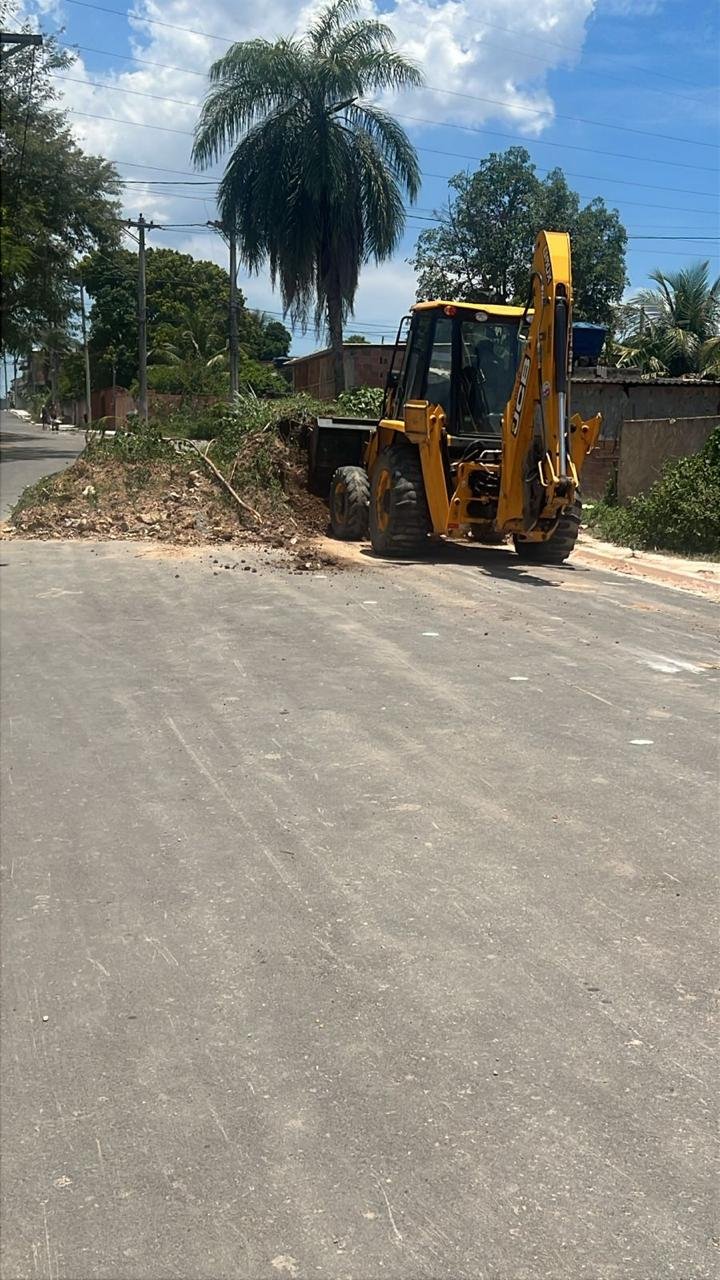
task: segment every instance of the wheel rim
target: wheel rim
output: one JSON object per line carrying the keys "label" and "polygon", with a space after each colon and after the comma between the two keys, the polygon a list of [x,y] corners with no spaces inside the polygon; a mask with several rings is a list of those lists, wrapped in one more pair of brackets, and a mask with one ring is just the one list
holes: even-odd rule
{"label": "wheel rim", "polygon": [[378,528],[383,532],[387,531],[390,521],[390,498],[392,486],[391,475],[389,469],[383,469],[378,478],[375,499],[375,513]]}

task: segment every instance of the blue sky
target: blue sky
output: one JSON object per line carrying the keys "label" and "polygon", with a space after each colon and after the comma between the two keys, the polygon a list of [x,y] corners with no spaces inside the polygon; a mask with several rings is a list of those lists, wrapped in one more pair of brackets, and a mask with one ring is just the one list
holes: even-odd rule
{"label": "blue sky", "polygon": [[[494,151],[522,142],[541,171],[560,165],[585,202],[598,195],[619,211],[632,238],[627,262],[632,292],[655,265],[669,271],[707,257],[718,274],[718,65],[720,10],[707,0],[537,0],[530,10],[508,0],[362,0],[366,11],[380,11],[397,33],[399,46],[424,65],[428,88],[391,104],[417,145],[424,176],[422,192],[394,262],[364,271],[351,328],[373,338],[393,338],[397,321],[414,296],[413,273],[406,261],[426,217],[446,200],[448,177]],[[189,152],[192,129],[208,63],[227,47],[227,37],[272,36],[302,29],[309,10],[286,0],[267,0],[262,7],[235,0],[209,0],[201,7],[188,0],[139,0],[128,18],[123,0],[99,0],[103,8],[78,0],[27,1],[26,12],[39,15],[45,31],[64,29],[61,39],[81,47],[78,62],[58,84],[82,144],[115,160],[126,182],[126,211],[171,223],[204,223],[215,215],[210,187],[193,186]],[[202,226],[155,233],[151,241],[224,262],[224,245]],[[265,277],[250,279],[243,273],[240,282],[249,304],[279,313],[280,303]],[[294,351],[313,348],[316,339],[297,333]]]}

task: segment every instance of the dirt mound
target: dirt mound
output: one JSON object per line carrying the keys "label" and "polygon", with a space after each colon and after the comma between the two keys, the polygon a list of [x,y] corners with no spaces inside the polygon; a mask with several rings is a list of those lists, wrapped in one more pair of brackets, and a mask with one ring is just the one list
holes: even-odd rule
{"label": "dirt mound", "polygon": [[65,471],[47,477],[25,491],[13,513],[9,527],[17,536],[44,539],[152,540],[179,545],[249,542],[287,550],[297,568],[310,569],[335,563],[315,542],[327,530],[328,518],[326,504],[306,491],[301,460],[277,441],[276,471],[271,485],[247,483],[247,473],[230,475],[236,492],[260,517],[259,521],[237,503],[196,452],[134,460],[119,458],[106,449],[91,449]]}

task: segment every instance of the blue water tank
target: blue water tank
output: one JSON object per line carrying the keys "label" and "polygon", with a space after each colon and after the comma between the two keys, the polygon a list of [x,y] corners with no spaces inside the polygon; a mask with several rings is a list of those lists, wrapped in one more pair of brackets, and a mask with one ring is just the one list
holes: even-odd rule
{"label": "blue water tank", "polygon": [[607,332],[606,326],[584,322],[577,322],[572,325],[573,335],[573,365],[588,366],[597,365]]}

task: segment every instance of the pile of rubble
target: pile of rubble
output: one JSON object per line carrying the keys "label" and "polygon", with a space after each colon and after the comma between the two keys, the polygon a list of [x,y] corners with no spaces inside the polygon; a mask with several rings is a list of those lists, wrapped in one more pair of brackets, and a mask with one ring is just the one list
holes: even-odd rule
{"label": "pile of rubble", "polygon": [[327,509],[322,501],[307,492],[299,467],[285,466],[282,494],[242,494],[248,505],[241,505],[196,454],[148,461],[127,461],[96,453],[82,456],[67,470],[48,477],[25,492],[11,517],[9,536],[49,539],[155,540],[178,545],[253,543],[287,549],[298,568],[314,568],[328,561],[313,544],[327,529]]}

